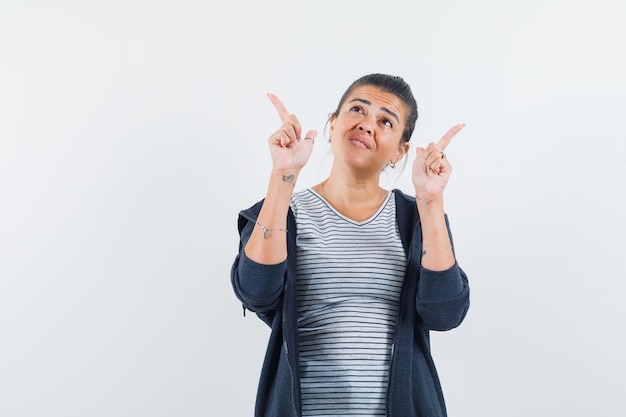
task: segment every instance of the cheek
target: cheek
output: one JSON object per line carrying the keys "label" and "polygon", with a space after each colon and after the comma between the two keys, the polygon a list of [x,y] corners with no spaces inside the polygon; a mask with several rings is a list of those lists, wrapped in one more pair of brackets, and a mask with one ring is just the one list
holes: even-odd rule
{"label": "cheek", "polygon": [[336,133],[340,135],[342,134],[342,132],[346,130],[346,125],[345,120],[341,120],[337,119],[332,123],[330,125],[330,132],[332,133]]}

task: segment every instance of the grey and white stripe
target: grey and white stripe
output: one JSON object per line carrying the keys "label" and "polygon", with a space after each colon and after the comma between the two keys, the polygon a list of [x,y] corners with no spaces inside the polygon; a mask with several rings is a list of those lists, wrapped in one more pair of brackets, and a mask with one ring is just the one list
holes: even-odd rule
{"label": "grey and white stripe", "polygon": [[392,341],[398,313],[399,298],[404,278],[406,259],[395,220],[395,196],[391,192],[379,210],[368,220],[361,222],[355,222],[336,211],[318,194],[309,189],[293,194],[291,205],[297,221],[297,262],[298,332],[300,348],[300,370],[304,416],[385,416],[386,394]]}

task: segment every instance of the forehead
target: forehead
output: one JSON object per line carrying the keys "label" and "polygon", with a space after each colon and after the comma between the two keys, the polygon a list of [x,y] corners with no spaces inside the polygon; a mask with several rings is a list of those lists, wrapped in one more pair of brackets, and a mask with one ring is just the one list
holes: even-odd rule
{"label": "forehead", "polygon": [[384,107],[398,114],[404,120],[405,120],[407,112],[406,106],[400,98],[394,94],[380,89],[380,88],[373,86],[358,86],[347,96],[345,103],[349,103],[353,100],[358,99],[369,101],[372,106]]}

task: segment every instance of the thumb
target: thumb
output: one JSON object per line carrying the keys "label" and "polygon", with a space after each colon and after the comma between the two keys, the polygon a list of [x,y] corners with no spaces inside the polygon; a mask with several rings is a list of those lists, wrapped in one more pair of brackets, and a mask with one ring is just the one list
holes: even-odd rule
{"label": "thumb", "polygon": [[304,140],[311,140],[312,143],[314,143],[316,138],[318,134],[316,130],[308,130],[304,138]]}

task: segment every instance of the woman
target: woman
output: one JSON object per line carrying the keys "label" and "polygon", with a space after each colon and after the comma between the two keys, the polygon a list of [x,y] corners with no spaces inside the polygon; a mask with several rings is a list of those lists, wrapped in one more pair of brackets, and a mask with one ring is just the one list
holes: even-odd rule
{"label": "woman", "polygon": [[269,96],[282,121],[282,127],[268,138],[273,166],[265,199],[239,214],[240,250],[232,269],[232,284],[245,309],[255,312],[272,328],[257,395],[255,416],[414,416],[433,417],[446,415],[442,392],[430,351],[429,330],[448,330],[461,324],[469,306],[469,290],[466,276],[456,262],[442,198],[452,168],[443,151],[463,125],[456,125],[437,142],[417,149],[411,174],[416,198],[395,190],[389,192],[379,186],[379,175],[387,167],[393,168],[406,156],[417,117],[417,106],[410,89],[401,77],[373,73],[356,80],[344,94],[329,121],[330,141],[334,157],[329,178],[309,189],[293,193],[299,172],[309,159],[317,133],[309,130],[304,137],[298,119],[288,112],[276,96]]}

